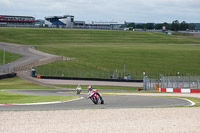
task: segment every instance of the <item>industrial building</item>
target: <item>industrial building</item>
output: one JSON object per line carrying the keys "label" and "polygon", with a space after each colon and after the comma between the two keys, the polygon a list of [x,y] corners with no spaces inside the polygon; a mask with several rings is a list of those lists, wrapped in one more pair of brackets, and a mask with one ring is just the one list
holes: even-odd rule
{"label": "industrial building", "polygon": [[35,20],[35,18],[31,16],[18,16],[4,15],[0,15],[0,26],[3,27],[7,27],[5,26],[12,27],[34,27],[36,22],[40,22],[37,20]]}
{"label": "industrial building", "polygon": [[122,26],[126,25],[125,24],[125,22],[120,23],[118,22],[113,22],[97,21],[99,22],[95,21],[90,22],[92,23],[87,23],[84,21],[74,21],[74,16],[70,15],[66,15],[62,16],[55,16],[45,17],[45,25],[49,27],[60,28],[71,28],[88,29],[99,29],[116,30],[123,30]]}

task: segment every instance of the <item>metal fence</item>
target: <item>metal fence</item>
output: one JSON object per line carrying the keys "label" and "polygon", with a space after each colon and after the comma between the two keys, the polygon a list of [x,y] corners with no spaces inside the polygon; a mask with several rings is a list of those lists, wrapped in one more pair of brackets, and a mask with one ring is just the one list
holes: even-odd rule
{"label": "metal fence", "polygon": [[62,77],[69,77],[86,78],[92,78],[109,79],[117,79],[134,80],[142,80],[143,78],[143,73],[141,72],[128,72],[124,73],[123,71],[116,71],[118,70],[112,71],[94,70],[86,70],[82,69],[82,70],[73,69],[73,70],[65,68],[60,69],[51,67],[37,67],[33,68],[35,69],[37,75],[47,76]]}
{"label": "metal fence", "polygon": [[164,88],[187,88],[200,89],[200,76],[162,76],[161,79],[161,87]]}
{"label": "metal fence", "polygon": [[188,89],[186,88],[191,89],[191,88],[196,89],[200,89],[200,76],[182,76],[176,75],[178,76],[161,76],[160,79],[154,79],[148,78],[145,76],[143,80],[143,84],[144,90],[156,90],[158,88],[181,88]]}
{"label": "metal fence", "polygon": [[156,89],[160,87],[160,80],[156,79],[147,78],[147,76],[144,76],[143,81],[143,89],[146,90],[158,90]]}
{"label": "metal fence", "polygon": [[0,68],[0,73],[1,75],[4,74],[10,73],[14,71],[11,70],[11,66],[8,64],[4,65],[1,65]]}
{"label": "metal fence", "polygon": [[31,70],[34,66],[37,66],[47,64],[53,62],[57,60],[68,60],[68,58],[64,57],[57,57],[55,58],[46,59],[38,61],[37,61],[33,63],[27,64],[20,66],[13,66],[10,64],[0,65],[0,74],[5,74],[15,72],[27,70]]}

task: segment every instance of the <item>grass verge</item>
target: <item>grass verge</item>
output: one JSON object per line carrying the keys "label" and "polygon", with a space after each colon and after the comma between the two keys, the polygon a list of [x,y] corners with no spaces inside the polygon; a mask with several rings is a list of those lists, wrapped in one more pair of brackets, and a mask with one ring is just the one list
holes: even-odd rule
{"label": "grass verge", "polygon": [[2,92],[1,90],[0,95],[0,104],[15,104],[32,103],[49,102],[62,101],[66,101],[78,98],[80,97],[74,96],[63,96],[47,95],[27,95],[14,93],[6,92]]}
{"label": "grass verge", "polygon": [[173,95],[173,98],[181,98],[190,100],[196,104],[192,106],[189,107],[200,107],[200,98],[194,97],[174,97]]}
{"label": "grass verge", "polygon": [[26,81],[22,80],[18,77],[12,77],[14,78],[2,79],[0,81],[0,90],[11,89],[54,89],[52,88],[43,86],[36,84]]}
{"label": "grass verge", "polygon": [[[128,87],[124,86],[126,87],[122,86],[112,86],[98,85],[93,85],[92,87],[97,89],[98,90],[103,90],[101,91],[105,90],[109,90],[124,91],[136,91],[138,87]],[[66,88],[76,89],[77,87],[77,85],[54,85],[54,86]],[[82,89],[88,89],[88,85],[81,85]],[[139,88],[141,88],[140,86]]]}
{"label": "grass verge", "polygon": [[62,101],[66,101],[78,98],[77,96],[67,96],[45,95],[27,95],[14,93],[1,91],[3,90],[10,89],[52,89],[54,88],[47,87],[32,83],[22,80],[18,77],[13,77],[15,78],[1,79],[0,82],[0,104],[15,104],[32,103],[47,102]]}

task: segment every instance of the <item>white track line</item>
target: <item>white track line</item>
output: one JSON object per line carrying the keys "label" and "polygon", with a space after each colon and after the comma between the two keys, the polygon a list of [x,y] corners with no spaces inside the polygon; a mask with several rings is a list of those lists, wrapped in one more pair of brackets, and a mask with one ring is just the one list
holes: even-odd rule
{"label": "white track line", "polygon": [[83,97],[76,99],[67,101],[63,101],[49,102],[36,103],[32,103],[18,104],[0,104],[0,106],[4,106],[17,105],[21,105],[19,106],[24,105],[39,105],[52,104],[65,103],[79,100],[83,99],[85,97]]}
{"label": "white track line", "polygon": [[191,103],[190,107],[191,106],[195,106],[193,105],[197,104],[192,101],[188,99],[182,98],[177,98],[180,99],[185,100]]}

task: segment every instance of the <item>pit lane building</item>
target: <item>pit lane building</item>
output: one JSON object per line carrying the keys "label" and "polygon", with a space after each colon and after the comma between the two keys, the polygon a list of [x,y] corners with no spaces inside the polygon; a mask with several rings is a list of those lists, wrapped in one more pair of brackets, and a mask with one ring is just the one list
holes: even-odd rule
{"label": "pit lane building", "polygon": [[113,22],[99,21],[93,21],[90,23],[88,23],[84,21],[74,21],[74,16],[70,15],[65,15],[63,16],[53,16],[45,17],[45,25],[49,27],[60,28],[70,28],[87,29],[99,29],[116,30],[123,30],[122,26],[125,25],[125,22],[119,23],[121,22],[115,22],[111,21]]}
{"label": "pit lane building", "polygon": [[12,27],[34,27],[36,22],[39,22],[39,20],[35,20],[35,18],[31,16],[18,16],[4,15],[0,15],[0,26],[5,27],[7,26]]}

